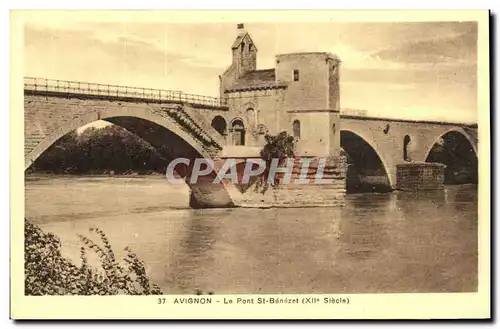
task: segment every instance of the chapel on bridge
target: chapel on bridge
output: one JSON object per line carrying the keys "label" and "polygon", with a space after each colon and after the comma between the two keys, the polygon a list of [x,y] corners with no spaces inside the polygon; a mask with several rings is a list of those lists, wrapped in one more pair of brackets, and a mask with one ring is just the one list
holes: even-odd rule
{"label": "chapel on bridge", "polygon": [[324,52],[316,52],[281,54],[276,55],[275,68],[265,69],[257,69],[257,58],[258,48],[250,35],[245,29],[243,24],[238,24],[236,38],[232,45],[232,63],[220,76],[220,97],[228,102],[229,111],[223,118],[228,127],[222,131],[226,136],[228,145],[262,146],[265,142],[264,137],[266,133],[275,134],[285,130],[297,139],[297,154],[320,156],[337,155],[340,148],[340,132],[339,128],[340,114],[339,74],[340,60],[337,56]]}

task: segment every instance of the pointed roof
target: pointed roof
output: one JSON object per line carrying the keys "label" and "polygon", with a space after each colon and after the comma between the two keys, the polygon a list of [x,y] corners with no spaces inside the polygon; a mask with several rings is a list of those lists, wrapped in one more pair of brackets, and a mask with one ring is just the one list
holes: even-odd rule
{"label": "pointed roof", "polygon": [[234,42],[232,46],[232,49],[234,49],[238,48],[246,37],[250,40],[254,47],[256,51],[257,49],[255,43],[250,36],[251,35],[247,32],[243,30],[243,24],[238,24],[238,30],[242,30]]}

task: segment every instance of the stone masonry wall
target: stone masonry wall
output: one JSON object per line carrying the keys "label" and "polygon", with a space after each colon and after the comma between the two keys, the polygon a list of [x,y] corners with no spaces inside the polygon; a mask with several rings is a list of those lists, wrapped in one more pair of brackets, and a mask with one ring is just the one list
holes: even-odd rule
{"label": "stone masonry wall", "polygon": [[323,179],[332,181],[327,184],[318,184],[315,180],[318,169],[318,158],[313,158],[305,178],[310,180],[309,184],[298,184],[293,182],[300,177],[301,171],[301,165],[300,158],[296,158],[294,167],[292,172],[290,185],[282,182],[282,176],[279,178],[280,182],[276,185],[257,190],[253,188],[248,189],[238,197],[233,197],[236,206],[245,207],[257,207],[261,208],[274,207],[322,207],[341,206],[345,204],[346,186],[346,161],[345,157],[332,157],[327,160],[324,170]]}
{"label": "stone masonry wall", "polygon": [[[314,110],[321,109],[325,109],[329,107],[329,73],[327,61],[327,55],[323,53],[306,53],[302,54],[285,54],[277,56],[276,71],[276,80],[287,84],[287,90],[284,105],[287,110],[304,109],[309,109]],[[298,81],[294,81],[294,71],[298,70]]]}
{"label": "stone masonry wall", "polygon": [[[262,146],[265,144],[264,133],[276,134],[282,131],[289,131],[290,127],[285,122],[285,113],[283,109],[283,103],[284,91],[281,89],[268,89],[266,90],[244,91],[232,92],[227,95],[228,103],[230,110],[226,115],[228,127],[230,130],[231,122],[236,119],[241,119],[245,125],[246,133],[245,145],[250,146]],[[253,112],[248,110],[253,108]]]}
{"label": "stone masonry wall", "polygon": [[397,167],[397,188],[401,190],[408,190],[412,191],[423,190],[435,190],[444,188],[444,171],[445,165],[438,163],[409,163],[407,164],[399,164]]}

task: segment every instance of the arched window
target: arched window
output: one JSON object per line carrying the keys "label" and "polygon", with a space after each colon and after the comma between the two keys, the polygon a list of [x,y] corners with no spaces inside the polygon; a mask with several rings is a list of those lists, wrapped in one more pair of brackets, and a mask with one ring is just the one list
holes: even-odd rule
{"label": "arched window", "polygon": [[294,81],[299,81],[299,70],[297,69],[296,68],[293,72]]}
{"label": "arched window", "polygon": [[266,126],[262,124],[259,124],[256,129],[257,137],[257,145],[265,145],[266,142],[265,137],[265,136],[268,132],[268,130]]}
{"label": "arched window", "polygon": [[249,108],[246,110],[246,114],[249,127],[251,129],[253,128],[256,122],[256,114],[254,109],[253,108]]}
{"label": "arched window", "polygon": [[245,47],[245,43],[243,41],[241,44],[241,49],[243,53]]}
{"label": "arched window", "polygon": [[217,115],[217,116],[214,117],[211,123],[211,126],[218,132],[222,135],[225,136],[227,132],[227,124],[225,120],[222,116]]}
{"label": "arched window", "polygon": [[258,135],[264,135],[268,133],[268,130],[266,126],[262,124],[260,124],[258,125],[256,130]]}
{"label": "arched window", "polygon": [[411,140],[410,136],[409,135],[405,135],[404,137],[403,144],[403,157],[404,161],[411,161],[409,157],[408,146]]}
{"label": "arched window", "polygon": [[249,47],[249,52],[251,52],[253,47],[253,44],[250,43],[248,49]]}
{"label": "arched window", "polygon": [[300,139],[301,135],[301,131],[300,122],[299,120],[295,120],[293,123],[293,135],[296,139]]}
{"label": "arched window", "polygon": [[245,128],[243,122],[239,119],[234,119],[231,125],[231,129],[233,140],[233,145],[245,145]]}

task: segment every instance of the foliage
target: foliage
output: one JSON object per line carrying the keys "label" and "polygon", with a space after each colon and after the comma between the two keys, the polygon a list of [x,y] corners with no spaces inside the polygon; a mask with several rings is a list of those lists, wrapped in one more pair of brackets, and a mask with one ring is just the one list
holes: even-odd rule
{"label": "foliage", "polygon": [[283,164],[286,159],[294,156],[295,141],[293,136],[289,136],[287,132],[283,131],[276,135],[265,135],[266,144],[260,152],[261,158],[270,164],[272,159],[276,158],[279,159],[279,164]]}
{"label": "foliage", "polygon": [[88,128],[79,134],[75,130],[62,137],[42,154],[30,168],[30,172],[44,172],[78,174],[91,174],[108,173],[125,174],[131,172],[145,173],[164,172],[167,161],[158,150],[136,135],[117,125],[111,125],[101,128]]}
{"label": "foliage", "polygon": [[[283,165],[288,158],[294,158],[295,141],[294,137],[289,135],[285,130],[276,135],[270,135],[266,134],[265,137],[266,143],[260,153],[261,158],[266,162],[266,171],[264,175],[260,176],[260,179],[256,183],[255,190],[259,190],[264,194],[269,187],[268,176],[269,174],[268,169],[269,169],[273,159],[278,159],[278,166]],[[280,182],[276,177],[271,184],[276,185]]]}
{"label": "foliage", "polygon": [[[36,225],[25,219],[25,295],[115,295],[119,294],[138,295],[158,295],[163,294],[157,285],[151,284],[145,270],[144,263],[127,247],[127,255],[123,258],[124,264],[118,262],[107,237],[101,229],[90,229],[101,238],[102,247],[85,236],[79,236],[83,244],[81,248],[80,256],[82,263],[79,267],[61,255],[61,242],[53,233],[45,233]],[[95,252],[98,256],[102,268],[94,268],[89,265],[87,254],[88,249]]]}

